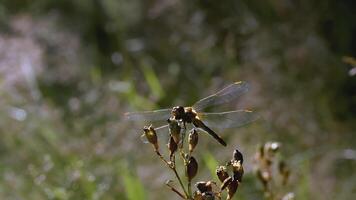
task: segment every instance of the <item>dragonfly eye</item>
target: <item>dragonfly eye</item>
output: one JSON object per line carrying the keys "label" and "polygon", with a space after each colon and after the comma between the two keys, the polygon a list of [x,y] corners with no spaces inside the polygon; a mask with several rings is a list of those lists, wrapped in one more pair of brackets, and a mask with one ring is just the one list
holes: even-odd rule
{"label": "dragonfly eye", "polygon": [[176,117],[178,119],[179,119],[183,116],[185,112],[184,107],[180,106],[175,106],[177,107],[173,107],[172,111],[172,115]]}

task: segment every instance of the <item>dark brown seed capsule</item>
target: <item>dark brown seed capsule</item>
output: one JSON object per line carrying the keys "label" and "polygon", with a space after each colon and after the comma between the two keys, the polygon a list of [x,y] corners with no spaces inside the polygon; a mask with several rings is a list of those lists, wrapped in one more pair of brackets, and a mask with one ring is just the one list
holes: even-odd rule
{"label": "dark brown seed capsule", "polygon": [[187,165],[186,166],[186,174],[188,178],[189,182],[190,181],[196,176],[198,169],[198,164],[196,160],[193,156],[191,156],[188,161]]}
{"label": "dark brown seed capsule", "polygon": [[244,170],[242,164],[241,165],[240,161],[236,161],[232,163],[234,178],[235,181],[235,179],[238,180],[240,182],[242,181],[242,177],[244,173]]}
{"label": "dark brown seed capsule", "polygon": [[239,183],[237,180],[234,180],[229,184],[228,189],[228,193],[227,200],[231,200],[235,193],[236,193]]}
{"label": "dark brown seed capsule", "polygon": [[212,191],[212,186],[214,183],[214,185],[216,184],[211,181],[209,181],[206,183],[206,187],[207,191]]}
{"label": "dark brown seed capsule", "polygon": [[174,140],[172,136],[171,138],[170,136],[169,141],[167,145],[170,152],[170,157],[172,160],[172,158],[178,147],[178,146]]}
{"label": "dark brown seed capsule", "polygon": [[203,200],[215,200],[215,196],[213,192],[205,192],[202,194]]}
{"label": "dark brown seed capsule", "polygon": [[203,197],[201,192],[197,191],[195,191],[193,195],[193,199],[196,200],[203,200]]}
{"label": "dark brown seed capsule", "polygon": [[151,125],[148,127],[145,126],[143,130],[144,130],[144,133],[148,141],[152,144],[153,144],[154,147],[157,151],[159,147],[158,144],[157,135],[155,130],[154,129],[152,125]]}
{"label": "dark brown seed capsule", "polygon": [[203,193],[205,192],[212,191],[212,186],[210,181],[207,182],[203,181],[199,181],[201,182],[197,182],[195,185],[199,191],[199,192]]}
{"label": "dark brown seed capsule", "polygon": [[225,166],[218,166],[216,170],[216,174],[221,182],[224,182],[225,179],[229,177],[228,172],[227,174],[227,170]]}
{"label": "dark brown seed capsule", "polygon": [[189,151],[192,153],[196,146],[198,142],[198,133],[196,129],[192,129],[189,134],[188,139],[189,147]]}
{"label": "dark brown seed capsule", "polygon": [[177,145],[178,143],[179,145],[181,138],[181,127],[176,119],[172,118],[168,119],[167,121],[169,125],[169,128],[170,134],[173,138]]}
{"label": "dark brown seed capsule", "polygon": [[228,187],[232,181],[232,177],[229,177],[225,179],[220,188],[221,190],[221,191],[225,189],[227,188],[225,187]]}
{"label": "dark brown seed capsule", "polygon": [[242,165],[243,163],[243,156],[241,152],[237,149],[235,151],[234,149],[233,156],[233,160],[236,160],[241,162]]}

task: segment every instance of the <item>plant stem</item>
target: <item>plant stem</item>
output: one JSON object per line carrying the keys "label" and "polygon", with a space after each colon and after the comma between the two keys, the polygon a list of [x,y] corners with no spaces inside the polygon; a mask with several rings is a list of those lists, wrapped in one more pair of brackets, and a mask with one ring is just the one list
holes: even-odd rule
{"label": "plant stem", "polygon": [[159,151],[155,150],[156,153],[161,160],[170,168],[172,168],[171,163],[166,160],[161,154]]}
{"label": "plant stem", "polygon": [[182,181],[179,175],[176,170],[175,166],[172,168],[171,168],[174,172],[180,184],[180,185],[184,192],[188,200],[189,198],[190,200],[190,195],[186,190]]}
{"label": "plant stem", "polygon": [[170,183],[166,183],[166,186],[170,188],[170,189],[181,197],[181,198],[185,199],[187,198],[176,189],[170,185],[168,184]]}
{"label": "plant stem", "polygon": [[[172,162],[168,162],[162,155],[158,150],[155,150],[156,153],[161,160],[171,169],[172,169],[179,182],[179,183],[185,194],[186,198],[190,199],[191,194],[187,192],[181,179],[176,169],[175,164],[175,160]],[[172,186],[171,189],[173,188],[174,189],[173,191],[175,190]]]}
{"label": "plant stem", "polygon": [[191,181],[189,179],[188,182],[188,193],[190,198],[192,195],[191,185]]}

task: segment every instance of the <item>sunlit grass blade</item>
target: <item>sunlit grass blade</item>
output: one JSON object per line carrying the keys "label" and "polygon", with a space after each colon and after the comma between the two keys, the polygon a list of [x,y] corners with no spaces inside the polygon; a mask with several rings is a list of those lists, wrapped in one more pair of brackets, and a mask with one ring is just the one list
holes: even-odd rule
{"label": "sunlit grass blade", "polygon": [[203,156],[203,159],[205,164],[209,170],[211,174],[212,178],[213,176],[215,180],[216,179],[216,175],[215,171],[217,167],[219,164],[217,160],[215,159],[213,155],[209,153],[205,153]]}
{"label": "sunlit grass blade", "polygon": [[156,98],[161,98],[164,94],[164,92],[162,88],[158,78],[156,74],[151,66],[147,64],[144,64],[141,68],[152,93]]}
{"label": "sunlit grass blade", "polygon": [[119,167],[119,173],[121,176],[123,180],[123,183],[125,188],[125,192],[128,200],[144,200],[146,199],[145,194],[146,193],[143,185],[137,176],[136,176],[130,171],[126,165],[122,164]]}

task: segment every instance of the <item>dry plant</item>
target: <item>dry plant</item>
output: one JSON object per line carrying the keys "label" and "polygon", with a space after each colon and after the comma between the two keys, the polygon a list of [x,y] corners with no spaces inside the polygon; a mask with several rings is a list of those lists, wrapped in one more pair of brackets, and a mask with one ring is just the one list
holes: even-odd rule
{"label": "dry plant", "polygon": [[[192,183],[194,178],[197,174],[199,169],[197,160],[193,155],[194,151],[196,148],[199,140],[198,133],[198,129],[194,128],[190,130],[187,139],[187,144],[184,144],[186,130],[181,122],[173,117],[167,120],[169,127],[169,140],[167,145],[169,154],[168,160],[164,157],[159,146],[159,143],[155,129],[152,125],[144,128],[144,133],[149,143],[151,143],[156,154],[163,162],[174,174],[179,184],[178,187],[174,185],[174,181],[170,180],[166,181],[166,186],[180,197],[187,200],[212,200],[216,199],[221,200],[224,192],[228,193],[226,199],[228,200],[232,198],[236,192],[238,187],[241,182],[244,171],[242,166],[243,162],[243,157],[239,150],[236,149],[233,153],[233,157],[226,165],[217,167],[216,174],[221,183],[219,184],[210,180],[197,182],[195,184],[196,189],[192,192]],[[185,172],[184,179],[179,174],[177,170],[181,168],[177,166],[179,163],[183,163]],[[176,162],[177,157],[183,162]]]}
{"label": "dry plant", "polygon": [[276,142],[268,142],[258,147],[255,157],[255,168],[256,174],[263,186],[265,199],[270,200],[291,200],[295,198],[292,192],[283,193],[283,187],[285,187],[288,181],[290,175],[290,171],[287,166],[285,161],[278,158],[277,154],[279,153],[280,147],[280,143]]}

